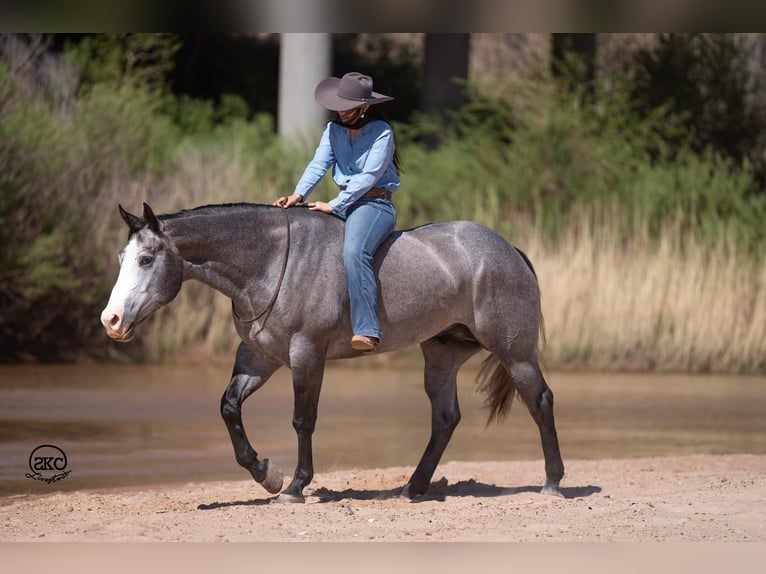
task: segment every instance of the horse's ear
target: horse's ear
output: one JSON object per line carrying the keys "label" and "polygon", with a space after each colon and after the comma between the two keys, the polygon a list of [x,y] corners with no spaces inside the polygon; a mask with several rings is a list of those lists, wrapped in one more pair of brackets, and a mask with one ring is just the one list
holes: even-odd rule
{"label": "horse's ear", "polygon": [[135,232],[141,227],[140,222],[140,218],[132,214],[127,211],[119,204],[118,205],[119,211],[121,216],[126,223],[129,227],[131,233]]}
{"label": "horse's ear", "polygon": [[144,213],[143,212],[144,219],[149,227],[152,231],[158,234],[162,234],[162,228],[160,223],[158,219],[155,215],[151,208],[147,203],[143,203]]}

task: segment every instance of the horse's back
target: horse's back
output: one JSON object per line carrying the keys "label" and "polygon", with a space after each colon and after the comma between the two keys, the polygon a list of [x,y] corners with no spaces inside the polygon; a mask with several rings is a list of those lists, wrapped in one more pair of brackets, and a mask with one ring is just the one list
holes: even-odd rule
{"label": "horse's back", "polygon": [[[535,290],[537,285],[534,272],[525,256],[494,230],[473,221],[454,220],[428,223],[417,227],[393,231],[378,249],[374,257],[374,264],[382,289],[407,298],[412,293],[420,293],[427,289],[434,297],[449,298],[450,294],[475,288],[483,281],[491,280],[491,285],[501,285],[517,290],[528,286]],[[306,234],[305,249],[321,249],[322,266],[336,267],[342,260],[343,222],[333,216],[317,217],[315,212],[304,212],[300,219]]]}
{"label": "horse's back", "polygon": [[[378,314],[383,332],[383,351],[421,342],[460,324],[468,328],[485,347],[492,348],[501,340],[536,341],[540,316],[539,293],[534,273],[520,252],[495,231],[473,221],[446,221],[425,224],[415,228],[393,231],[378,249],[374,257],[374,266],[378,281]],[[301,292],[305,305],[314,309],[316,325],[339,326],[348,329],[348,296],[344,285],[342,262],[343,222],[336,218],[302,210],[295,218],[296,243],[301,245],[301,264],[290,268],[300,272],[288,281],[288,291]],[[322,288],[306,289],[305,279],[309,276]],[[336,349],[338,357],[343,356],[345,349]]]}
{"label": "horse's back", "polygon": [[394,328],[401,326],[418,331],[417,337],[422,337],[427,330],[433,336],[457,322],[477,331],[486,330],[504,331],[498,325],[498,319],[510,326],[522,319],[536,334],[539,311],[539,293],[534,273],[519,252],[499,234],[480,224],[468,221],[450,221],[429,224],[413,229],[394,232],[376,254],[383,319]]}
{"label": "horse's back", "polygon": [[455,280],[463,279],[473,281],[481,276],[502,275],[514,283],[536,283],[533,270],[525,256],[499,234],[484,225],[471,221],[446,221],[426,224],[415,228],[393,232],[380,248],[376,257],[376,262],[380,269],[381,276],[390,273],[401,273],[401,268],[411,272],[424,267],[437,275],[448,273]]}

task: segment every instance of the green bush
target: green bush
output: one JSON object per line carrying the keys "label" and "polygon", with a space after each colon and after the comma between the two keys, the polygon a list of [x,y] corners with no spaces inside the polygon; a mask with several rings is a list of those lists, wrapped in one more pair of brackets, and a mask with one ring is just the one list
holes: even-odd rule
{"label": "green bush", "polygon": [[166,165],[171,141],[178,137],[171,123],[155,113],[157,106],[151,92],[130,82],[115,86],[105,83],[95,84],[70,99],[56,97],[56,78],[67,75],[66,63],[43,67],[51,76],[40,81],[33,74],[13,73],[7,64],[0,61],[0,223],[3,248],[0,263],[2,325],[0,329],[0,359],[14,359],[22,353],[53,359],[79,352],[83,341],[92,336],[99,323],[81,318],[97,318],[105,287],[102,252],[103,206],[107,197],[129,182],[157,172]]}
{"label": "green bush", "polygon": [[[56,85],[57,74],[41,83],[0,61],[0,297],[0,360],[14,360],[27,355],[51,359],[103,353],[108,346],[97,319],[114,277],[114,256],[124,240],[126,231],[115,210],[118,202],[135,211],[147,200],[161,213],[211,202],[242,201],[267,202],[291,192],[317,142],[287,142],[277,136],[271,115],[249,117],[243,101],[233,95],[215,103],[174,97],[163,87],[161,71],[172,43],[144,44],[121,38],[96,40],[69,54],[70,61],[78,62],[79,83]],[[570,222],[589,216],[592,226],[619,221],[619,241],[647,232],[654,238],[670,226],[686,241],[711,246],[733,241],[733,248],[757,257],[765,251],[766,194],[758,193],[756,172],[747,160],[735,165],[715,147],[698,148],[685,120],[668,105],[646,110],[636,103],[629,85],[616,82],[599,86],[589,100],[544,76],[490,92],[469,85],[469,103],[444,126],[422,116],[395,126],[404,169],[401,191],[395,196],[400,228],[436,220],[471,219],[486,223],[513,241],[540,230],[552,246],[571,239]],[[313,198],[328,199],[336,192],[328,177]],[[141,55],[153,63],[148,70],[130,63]],[[129,352],[153,356],[137,342]],[[438,134],[438,148],[422,144]]]}
{"label": "green bush", "polygon": [[[647,225],[654,233],[668,225],[682,225],[691,238],[712,242],[733,231],[743,249],[762,248],[766,237],[757,220],[765,216],[763,194],[754,194],[755,174],[747,161],[737,168],[710,147],[697,154],[689,144],[689,133],[667,107],[656,108],[652,114],[639,114],[627,91],[619,86],[599,93],[594,107],[575,93],[560,89],[555,83],[538,81],[514,86],[512,98],[480,98],[455,116],[451,125],[440,133],[440,146],[434,150],[425,149],[418,141],[436,128],[423,118],[401,131],[402,158],[408,169],[397,203],[400,220],[408,225],[432,219],[477,218],[513,237],[513,222],[530,221],[555,242],[572,212],[592,212],[594,219],[619,216],[626,237]],[[667,142],[676,141],[674,149]]]}

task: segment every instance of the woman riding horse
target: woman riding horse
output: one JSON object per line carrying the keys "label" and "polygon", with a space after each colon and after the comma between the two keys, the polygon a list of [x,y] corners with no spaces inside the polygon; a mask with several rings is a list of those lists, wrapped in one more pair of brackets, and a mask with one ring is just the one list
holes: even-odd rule
{"label": "woman riding horse", "polygon": [[394,99],[373,91],[373,80],[368,76],[352,71],[341,78],[326,78],[319,83],[315,91],[315,100],[326,109],[337,112],[336,118],[327,124],[312,160],[307,166],[292,195],[279,197],[273,204],[286,208],[303,202],[315,188],[330,168],[335,182],[340,190],[338,196],[329,202],[317,201],[309,204],[309,209],[333,214],[345,220],[343,259],[350,302],[352,325],[352,348],[363,351],[374,351],[380,342],[381,332],[377,309],[377,288],[372,262],[375,252],[395,227],[396,213],[390,197],[399,186],[399,161],[395,146],[393,129],[374,105]]}

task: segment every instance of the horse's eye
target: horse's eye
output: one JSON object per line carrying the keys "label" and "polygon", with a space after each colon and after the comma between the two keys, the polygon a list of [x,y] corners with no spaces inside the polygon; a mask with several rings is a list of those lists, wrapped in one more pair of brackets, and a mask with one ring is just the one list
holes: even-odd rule
{"label": "horse's eye", "polygon": [[151,266],[154,260],[154,257],[150,255],[141,255],[138,260],[139,266],[144,267],[146,267]]}

